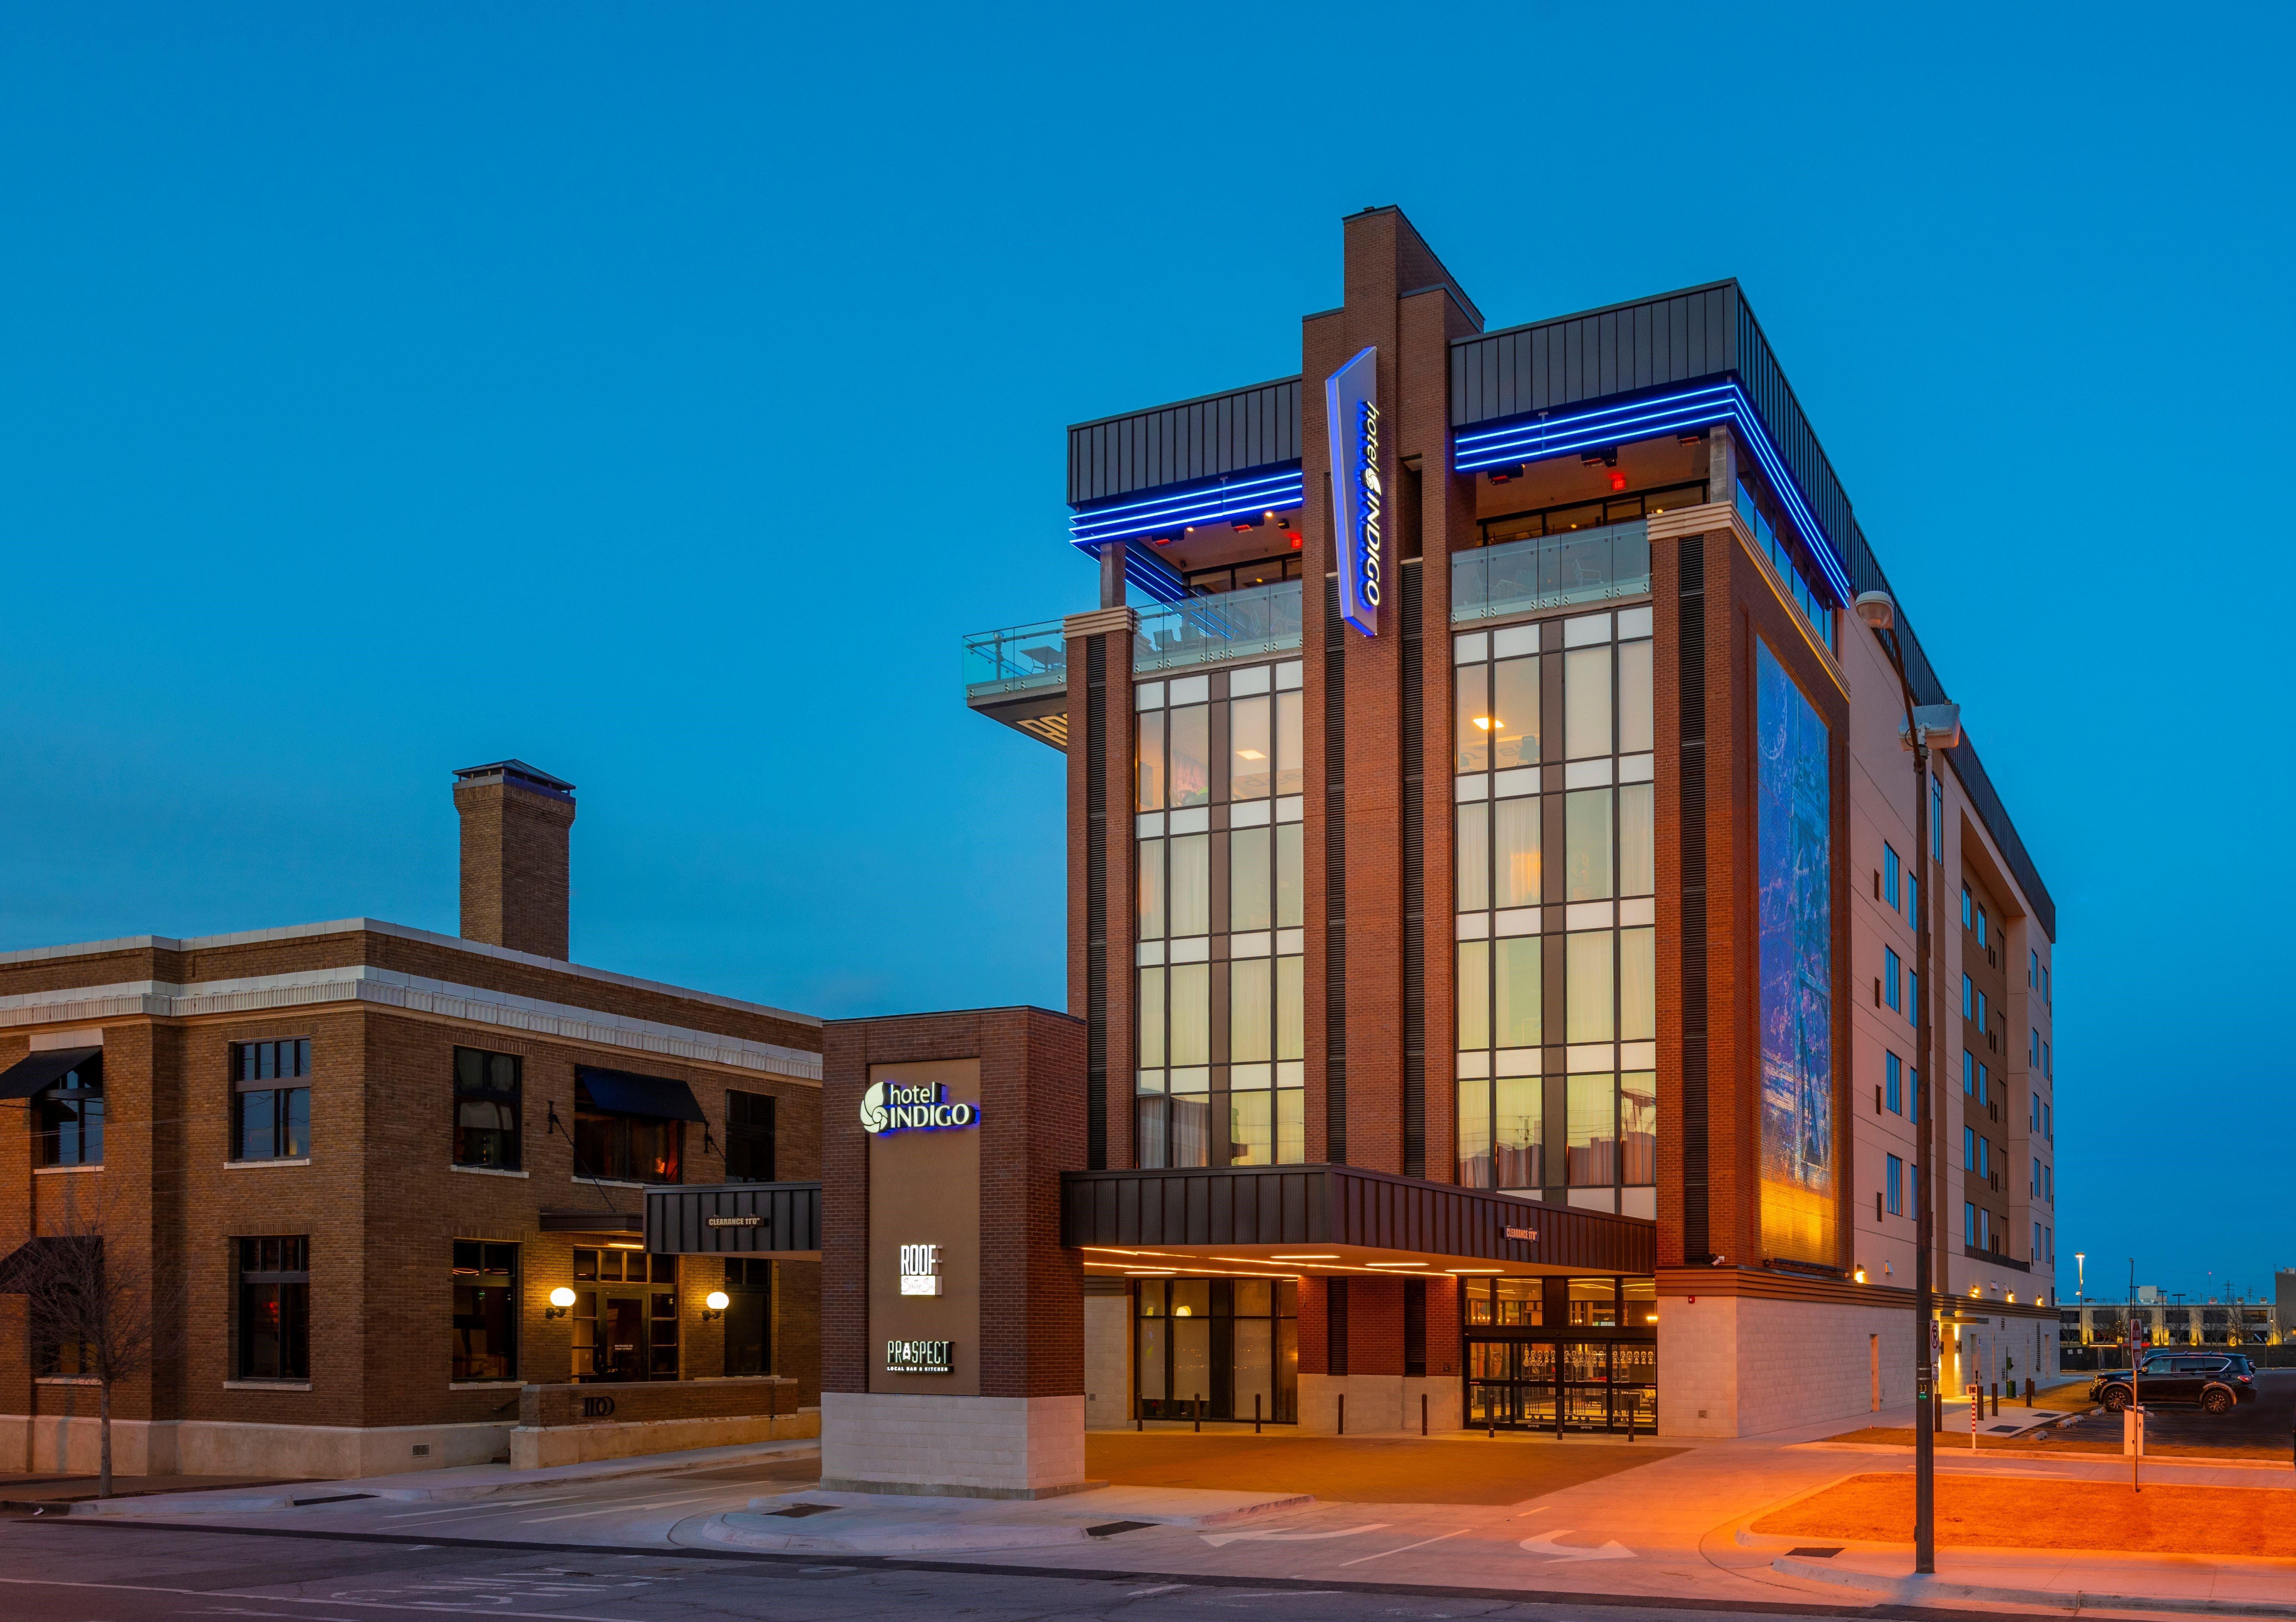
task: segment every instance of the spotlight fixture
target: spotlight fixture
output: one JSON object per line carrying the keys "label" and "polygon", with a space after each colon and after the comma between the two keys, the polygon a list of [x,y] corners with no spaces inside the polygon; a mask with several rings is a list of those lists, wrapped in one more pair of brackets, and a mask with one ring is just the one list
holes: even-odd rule
{"label": "spotlight fixture", "polygon": [[1614,446],[1610,448],[1587,451],[1581,455],[1582,465],[1590,466],[1599,465],[1614,468],[1618,465],[1620,450]]}
{"label": "spotlight fixture", "polygon": [[1495,467],[1488,471],[1488,481],[1493,485],[1502,485],[1509,482],[1517,477],[1520,470],[1513,467]]}
{"label": "spotlight fixture", "polygon": [[1234,531],[1240,532],[1248,531],[1259,526],[1260,520],[1248,515],[1239,515],[1233,519],[1231,526]]}

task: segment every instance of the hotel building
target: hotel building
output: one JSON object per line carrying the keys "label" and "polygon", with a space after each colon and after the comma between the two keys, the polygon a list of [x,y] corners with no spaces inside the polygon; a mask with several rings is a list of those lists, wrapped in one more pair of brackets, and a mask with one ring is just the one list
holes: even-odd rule
{"label": "hotel building", "polygon": [[[1086,1173],[1071,1179],[1063,1240],[1083,1258],[1089,1424],[1235,1418],[1375,1429],[1463,1425],[1741,1435],[1907,1400],[1913,1386],[1916,1208],[1932,1204],[1943,1387],[2054,1372],[2053,902],[1968,734],[1917,785],[1892,648],[1850,610],[1858,593],[1889,589],[1881,563],[1740,287],[1731,281],[1496,329],[1399,212],[1377,208],[1345,221],[1342,305],[1303,318],[1300,374],[1076,425],[1068,432],[1071,544],[1098,564],[1097,607],[966,639],[968,704],[1067,756],[1070,1010],[1084,1021]],[[1402,1216],[1358,1245],[1292,1242],[1264,1217],[1283,1188],[1395,1212],[1473,1207],[1508,1235],[1546,1232],[1539,1260]],[[1899,602],[1896,640],[1916,704],[1949,701]],[[1934,1118],[1934,1177],[1920,1187],[1914,1137],[1924,1096]],[[1917,1074],[1915,1010],[1928,1001],[1934,1074]],[[1917,975],[1914,920],[1928,908],[1936,967]],[[1927,862],[1915,843],[1917,795],[1928,798]]]}

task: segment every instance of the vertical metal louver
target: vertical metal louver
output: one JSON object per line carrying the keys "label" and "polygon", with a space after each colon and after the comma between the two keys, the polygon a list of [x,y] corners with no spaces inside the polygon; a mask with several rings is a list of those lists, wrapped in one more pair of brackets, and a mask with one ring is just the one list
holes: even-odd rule
{"label": "vertical metal louver", "polygon": [[1403,1174],[1418,1178],[1426,1175],[1426,1091],[1424,802],[1423,726],[1424,722],[1423,630],[1421,615],[1424,564],[1407,561],[1400,571],[1402,606],[1402,720],[1403,1037]]}
{"label": "vertical metal louver", "polygon": [[1086,683],[1084,770],[1086,776],[1087,1169],[1107,1168],[1108,998],[1108,795],[1107,657],[1103,638],[1095,635],[1086,639]]}
{"label": "vertical metal louver", "polygon": [[1326,1322],[1328,1372],[1341,1377],[1349,1373],[1349,1280],[1335,1277],[1326,1283]]}
{"label": "vertical metal louver", "polygon": [[1326,580],[1324,663],[1324,813],[1326,912],[1326,947],[1324,970],[1325,1033],[1326,1159],[1329,1164],[1345,1164],[1347,1153],[1346,918],[1345,733],[1345,626],[1339,614],[1336,580]]}
{"label": "vertical metal louver", "polygon": [[1709,1116],[1707,750],[1703,538],[1693,536],[1679,541],[1677,624],[1680,808],[1683,1154],[1685,1192],[1684,1245],[1686,1260],[1710,1255]]}

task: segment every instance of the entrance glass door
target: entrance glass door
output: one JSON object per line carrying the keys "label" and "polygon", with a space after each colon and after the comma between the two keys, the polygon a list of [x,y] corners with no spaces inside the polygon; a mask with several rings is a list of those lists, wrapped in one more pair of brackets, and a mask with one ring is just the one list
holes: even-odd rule
{"label": "entrance glass door", "polygon": [[1470,1428],[1554,1429],[1559,1403],[1565,1429],[1625,1431],[1631,1415],[1636,1430],[1650,1430],[1656,1419],[1655,1346],[1652,1343],[1608,1340],[1469,1339],[1466,1421]]}

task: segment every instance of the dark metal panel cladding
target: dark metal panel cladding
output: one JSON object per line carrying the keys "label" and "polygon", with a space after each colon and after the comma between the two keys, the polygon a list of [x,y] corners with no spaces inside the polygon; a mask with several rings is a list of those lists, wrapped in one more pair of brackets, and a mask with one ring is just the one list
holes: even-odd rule
{"label": "dark metal panel cladding", "polygon": [[1706,342],[1706,333],[1728,333],[1727,306],[1736,294],[1735,284],[1726,283],[1454,341],[1452,351],[1452,422],[1455,429],[1644,390],[1677,385],[1732,369],[1726,343]]}
{"label": "dark metal panel cladding", "polygon": [[[645,1241],[649,1252],[686,1255],[812,1253],[820,1250],[820,1185],[819,1182],[685,1186],[647,1190],[645,1203]],[[759,1219],[755,1225],[710,1227],[710,1218]]]}
{"label": "dark metal panel cladding", "polygon": [[1068,500],[1076,505],[1296,461],[1300,457],[1300,379],[1293,377],[1070,427]]}
{"label": "dark metal panel cladding", "polygon": [[[1493,1193],[1338,1165],[1072,1172],[1063,1177],[1063,1245],[1125,1247],[1334,1244],[1565,1267],[1594,1272],[1650,1273],[1655,1262],[1655,1225],[1637,1219],[1511,1198]],[[1509,1226],[1534,1226],[1538,1240],[1509,1239]]]}

